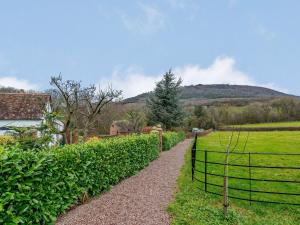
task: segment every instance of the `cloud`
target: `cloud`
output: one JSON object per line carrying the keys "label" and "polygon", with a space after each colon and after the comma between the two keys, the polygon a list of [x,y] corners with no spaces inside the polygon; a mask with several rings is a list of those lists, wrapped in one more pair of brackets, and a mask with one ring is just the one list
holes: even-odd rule
{"label": "cloud", "polygon": [[276,38],[276,33],[271,30],[265,25],[256,18],[256,16],[251,16],[251,25],[254,32],[262,37],[266,40],[271,40],[275,38]]}
{"label": "cloud", "polygon": [[174,71],[176,75],[182,77],[183,81],[183,85],[202,84],[220,84],[224,83],[229,84],[252,85],[255,83],[250,77],[250,76],[236,68],[234,59],[229,57],[218,57],[209,67],[203,68],[198,65],[188,65],[183,67],[175,68]]}
{"label": "cloud", "polygon": [[195,20],[195,19],[199,13],[199,8],[200,10],[199,4],[200,6],[199,1],[191,0],[167,0],[168,5],[174,10],[181,11],[180,13],[183,14],[179,16],[182,18],[185,18],[186,20],[191,22]]}
{"label": "cloud", "polygon": [[37,89],[37,85],[35,84],[33,84],[26,80],[17,78],[17,77],[10,76],[6,76],[4,77],[0,77],[0,87],[13,87],[18,89],[31,90]]}
{"label": "cloud", "polygon": [[[4,73],[7,75],[3,76],[0,76],[0,87],[11,87],[19,89],[30,90],[37,89],[38,86],[24,79],[20,79],[13,75],[16,73],[15,69],[11,68],[9,60],[1,53],[0,54],[0,73]],[[1,71],[5,71],[6,72],[1,72]]]}
{"label": "cloud", "polygon": [[271,40],[275,38],[276,36],[277,35],[273,32],[269,30],[264,26],[260,24],[261,25],[257,25],[256,30],[258,34],[259,34],[268,40]]}
{"label": "cloud", "polygon": [[191,0],[187,1],[189,0],[167,0],[167,1],[171,6],[172,7],[174,8],[185,9],[188,7],[190,7],[188,6],[194,2]]}
{"label": "cloud", "polygon": [[116,89],[121,90],[123,90],[123,97],[127,98],[128,97],[132,97],[142,93],[151,91],[155,88],[155,83],[159,81],[160,80],[162,76],[160,75],[147,75],[142,72],[139,68],[132,66],[129,67],[125,69],[123,68],[116,68],[113,72],[112,76],[108,78],[102,79],[100,82],[101,85],[105,85],[110,84]]}
{"label": "cloud", "polygon": [[162,11],[158,8],[153,6],[142,3],[138,3],[138,13],[136,16],[132,16],[128,14],[123,11],[119,11],[119,14],[126,29],[133,32],[138,33],[147,34],[156,32],[164,28],[166,22],[166,18]]}
{"label": "cloud", "polygon": [[290,94],[290,90],[289,90],[285,88],[283,88],[271,82],[265,84],[261,84],[260,86],[271,89],[275,90],[288,94]]}
{"label": "cloud", "polygon": [[[178,78],[181,77],[183,81],[183,85],[210,84],[227,84],[250,85],[255,85],[273,88],[286,92],[287,90],[280,88],[273,84],[258,84],[246,73],[238,69],[234,58],[230,57],[217,57],[212,64],[207,67],[202,67],[199,65],[188,65],[181,67],[176,67],[172,70]],[[125,68],[120,67],[115,69],[111,77],[103,79],[99,82],[102,84],[110,84],[117,89],[123,90],[123,96],[126,98],[134,96],[146,92],[152,91],[155,88],[155,83],[162,79],[164,71],[158,74],[146,74],[139,68],[132,66]]]}

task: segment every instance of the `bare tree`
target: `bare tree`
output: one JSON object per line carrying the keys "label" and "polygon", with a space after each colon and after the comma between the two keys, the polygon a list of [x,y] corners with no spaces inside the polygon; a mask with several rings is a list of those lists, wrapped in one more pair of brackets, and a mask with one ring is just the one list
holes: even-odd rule
{"label": "bare tree", "polygon": [[117,101],[113,101],[105,106],[102,110],[101,114],[97,116],[97,117],[92,127],[90,127],[89,131],[89,135],[92,134],[109,134],[110,132],[110,128],[114,120],[121,120],[125,118],[126,116],[126,108],[127,106],[122,104],[122,103]]}
{"label": "bare tree", "polygon": [[[226,152],[225,156],[224,165],[223,192],[223,203],[224,209],[223,207],[224,212],[224,216],[227,217],[228,215],[229,200],[228,199],[228,188],[229,184],[228,180],[229,172],[229,162],[230,154],[234,152],[236,150],[240,140],[240,138],[241,132],[239,128],[238,134],[236,140],[234,140],[234,131],[232,131],[229,139],[229,143],[225,146],[221,143],[221,139],[219,134],[219,141],[221,146],[225,148],[225,152]],[[245,141],[243,149],[243,153],[245,151],[248,141],[249,135],[249,131],[247,137],[247,138]]]}
{"label": "bare tree", "polygon": [[[107,89],[103,90],[99,88],[97,89],[95,85],[92,85],[88,87],[81,87],[81,83],[73,80],[69,80],[63,81],[62,76],[60,75],[56,77],[51,77],[51,81],[50,84],[56,88],[50,92],[55,99],[53,105],[55,109],[63,114],[63,123],[64,127],[61,132],[64,136],[66,143],[72,143],[72,131],[77,130],[82,130],[84,139],[86,139],[90,127],[95,121],[97,116],[101,114],[102,110],[106,105],[115,100],[121,96],[122,91],[118,90],[114,90],[110,85]],[[67,139],[68,132],[70,132],[70,140]]]}
{"label": "bare tree", "polygon": [[144,127],[146,123],[145,118],[145,114],[139,109],[132,108],[127,111],[127,113],[126,118],[129,122],[132,127],[133,131],[136,133],[140,133],[143,128]]}
{"label": "bare tree", "polygon": [[67,137],[67,132],[71,131],[76,129],[76,117],[78,114],[79,104],[81,92],[81,83],[73,80],[69,80],[63,81],[62,76],[60,75],[56,77],[51,77],[50,84],[56,88],[52,92],[52,96],[55,96],[57,101],[54,101],[55,106],[55,110],[61,112],[63,116],[62,122],[63,124],[63,128],[60,132],[64,137],[65,143],[72,143],[72,139],[70,134],[70,141]]}
{"label": "bare tree", "polygon": [[106,105],[120,97],[122,93],[122,91],[118,90],[114,90],[110,85],[107,89],[103,90],[99,88],[97,89],[94,84],[82,90],[82,101],[81,103],[83,108],[79,111],[82,116],[83,122],[84,123],[83,128],[83,133],[84,139],[86,139],[88,134],[89,127],[94,123],[97,117],[97,116],[101,114],[102,110]]}

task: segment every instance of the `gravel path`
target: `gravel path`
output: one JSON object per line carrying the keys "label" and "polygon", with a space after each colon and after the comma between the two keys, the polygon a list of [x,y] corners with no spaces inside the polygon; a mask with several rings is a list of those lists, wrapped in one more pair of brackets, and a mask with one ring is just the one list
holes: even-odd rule
{"label": "gravel path", "polygon": [[170,224],[170,219],[168,214],[165,210],[168,204],[171,200],[176,186],[176,180],[179,174],[180,169],[184,162],[184,155],[191,141],[192,140],[186,140],[176,145],[172,150],[161,153],[160,157],[136,175],[125,180],[113,187],[110,191],[99,196],[86,204],[77,207],[59,218],[56,224],[59,225],[144,225],[166,225]]}

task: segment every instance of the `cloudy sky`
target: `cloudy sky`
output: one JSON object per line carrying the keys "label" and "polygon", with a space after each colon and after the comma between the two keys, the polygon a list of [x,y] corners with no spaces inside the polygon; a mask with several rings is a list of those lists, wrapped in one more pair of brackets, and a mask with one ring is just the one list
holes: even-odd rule
{"label": "cloudy sky", "polygon": [[71,0],[34,1],[0,0],[0,86],[12,86],[18,88],[42,90],[49,87],[49,77],[61,73],[65,79],[73,79],[80,80],[85,84],[95,83],[105,86],[110,83],[116,88],[124,90],[124,97],[132,96],[152,89],[165,71],[172,68],[177,76],[182,77],[184,85],[197,84],[211,84],[220,83],[257,85],[269,87],[290,93],[300,95],[300,76],[299,71],[300,49],[300,0],[270,0],[258,1],[236,0],[138,0],[134,1],[110,0]]}

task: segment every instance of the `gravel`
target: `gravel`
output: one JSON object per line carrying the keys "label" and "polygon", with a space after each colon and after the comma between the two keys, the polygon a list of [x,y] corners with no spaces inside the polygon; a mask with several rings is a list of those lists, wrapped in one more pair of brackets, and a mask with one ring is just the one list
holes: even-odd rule
{"label": "gravel", "polygon": [[192,140],[186,140],[173,147],[170,151],[162,152],[159,158],[137,174],[121,182],[112,188],[109,192],[105,193],[85,204],[79,206],[71,210],[64,215],[60,216],[55,224],[59,225],[108,225],[166,225],[170,224],[170,218],[166,210],[167,205],[172,199],[176,186],[176,180],[179,174],[180,169],[184,162],[184,155],[191,141]]}

